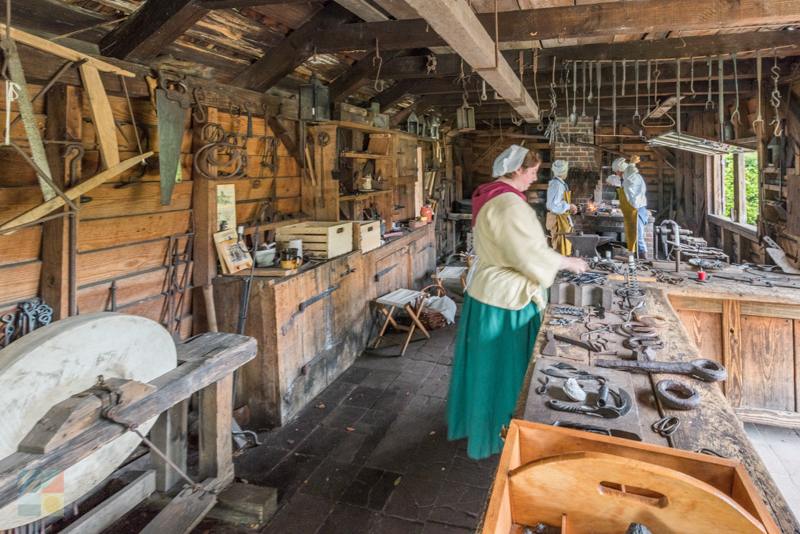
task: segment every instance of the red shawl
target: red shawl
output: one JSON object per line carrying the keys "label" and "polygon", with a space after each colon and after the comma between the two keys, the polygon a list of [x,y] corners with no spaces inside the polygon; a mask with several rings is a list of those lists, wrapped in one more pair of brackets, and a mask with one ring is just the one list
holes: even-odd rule
{"label": "red shawl", "polygon": [[525,194],[521,192],[505,182],[495,181],[480,186],[476,189],[472,197],[472,226],[474,227],[480,210],[486,203],[495,197],[503,193],[512,192],[520,196],[523,200],[527,201]]}

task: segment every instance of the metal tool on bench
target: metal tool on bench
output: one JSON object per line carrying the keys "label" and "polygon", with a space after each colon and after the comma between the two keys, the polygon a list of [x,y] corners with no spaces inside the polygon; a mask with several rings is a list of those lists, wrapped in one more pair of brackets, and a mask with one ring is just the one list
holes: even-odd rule
{"label": "metal tool on bench", "polygon": [[676,417],[664,417],[652,425],[652,430],[665,438],[672,436],[678,429],[681,423],[680,419]]}
{"label": "metal tool on bench", "polygon": [[617,437],[637,441],[642,441],[642,437],[638,434],[622,430],[608,428],[580,423],[559,420],[552,424],[557,427],[573,429],[613,437]]}
{"label": "metal tool on bench", "polygon": [[712,360],[698,359],[690,362],[673,362],[653,361],[649,362],[639,361],[595,360],[594,366],[632,372],[644,372],[688,375],[709,382],[726,380],[727,372],[724,366]]}
{"label": "metal tool on bench", "polygon": [[624,389],[620,388],[618,393],[611,391],[611,394],[620,398],[621,406],[606,406],[602,407],[582,406],[572,406],[566,405],[554,399],[549,400],[546,404],[550,408],[557,411],[597,416],[610,419],[618,418],[629,413],[632,407],[632,400],[630,396]]}
{"label": "metal tool on bench", "polygon": [[573,338],[571,337],[558,334],[554,334],[554,339],[560,341],[594,352],[601,352],[601,350],[604,350],[600,343],[595,342],[586,340]]}
{"label": "metal tool on bench", "polygon": [[666,407],[677,410],[690,410],[699,406],[701,402],[700,394],[696,390],[690,386],[681,382],[673,380],[662,380],[657,383],[656,388],[656,396]]}

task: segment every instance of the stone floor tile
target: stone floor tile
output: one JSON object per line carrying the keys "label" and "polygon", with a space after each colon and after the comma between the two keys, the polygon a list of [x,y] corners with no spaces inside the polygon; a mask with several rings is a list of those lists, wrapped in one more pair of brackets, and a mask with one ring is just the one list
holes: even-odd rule
{"label": "stone floor tile", "polygon": [[354,364],[354,365],[349,368],[342,373],[337,379],[337,381],[345,382],[355,384],[360,384],[364,378],[365,378],[370,374],[370,370],[367,368],[358,366]]}
{"label": "stone floor tile", "polygon": [[770,445],[783,444],[793,444],[796,446],[800,447],[800,437],[793,429],[780,427],[770,426],[758,424],[754,424],[764,439],[764,441]]}
{"label": "stone floor tile", "polygon": [[441,482],[436,482],[404,476],[393,492],[384,509],[385,514],[395,516],[414,521],[425,521],[428,517],[435,504],[441,486]]}
{"label": "stone floor tile", "polygon": [[[353,365],[357,367],[372,369],[402,371],[407,365],[409,361],[407,357],[409,352],[406,353],[406,357],[395,357],[398,352],[397,346],[388,345],[388,348],[382,347],[380,351],[386,351],[386,354],[380,354],[373,350],[368,351],[356,360]],[[394,350],[393,353],[388,351]]]}
{"label": "stone floor tile", "polygon": [[262,531],[263,534],[279,533],[284,534],[307,534],[316,532],[331,512],[337,506],[334,502],[310,495],[299,494],[294,498],[284,505]]}
{"label": "stone floor tile", "polygon": [[431,521],[427,521],[421,534],[474,534],[474,529],[451,525]]}
{"label": "stone floor tile", "polygon": [[793,443],[782,443],[778,444],[774,444],[769,446],[782,465],[786,472],[790,476],[800,476],[800,446]]}
{"label": "stone floor tile", "polygon": [[318,456],[312,456],[302,455],[295,453],[291,453],[278,464],[267,476],[262,479],[255,479],[250,482],[263,486],[278,488],[278,499],[279,503],[291,498],[295,492],[316,469],[321,464],[323,459]]}
{"label": "stone floor tile", "polygon": [[469,528],[475,528],[478,524],[486,498],[486,489],[461,484],[445,483],[441,489],[435,506],[428,520]]}
{"label": "stone floor tile", "polygon": [[483,465],[481,462],[456,456],[446,477],[448,481],[489,489],[493,483],[496,471],[496,465],[499,460],[499,455],[496,455],[496,459],[491,466]]}
{"label": "stone floor tile", "polygon": [[437,364],[434,369],[433,369],[417,392],[417,394],[438,397],[444,399],[447,395],[449,387],[450,369],[451,368]]}
{"label": "stone floor tile", "polygon": [[[319,426],[314,421],[302,421],[294,420],[265,434],[260,434],[260,440],[263,445],[267,445],[278,448],[284,448],[290,451],[296,449],[298,445]],[[244,454],[248,454],[254,449],[247,449]]]}
{"label": "stone floor tile", "polygon": [[264,478],[291,453],[289,450],[265,444],[260,446],[248,449],[233,458],[235,474],[238,478],[249,481],[259,480]]}
{"label": "stone floor tile", "polygon": [[363,415],[367,412],[366,408],[341,404],[333,409],[331,413],[326,416],[321,422],[322,425],[331,428],[336,428],[343,429],[347,427],[353,427]]}
{"label": "stone floor tile", "polygon": [[328,456],[328,459],[348,464],[352,464],[361,465],[366,458],[360,461],[357,460],[359,451],[362,449],[365,440],[368,436],[364,434],[356,432],[348,432],[344,439],[338,444]]}
{"label": "stone floor tile", "polygon": [[444,399],[436,396],[429,396],[421,394],[417,394],[410,397],[409,401],[402,414],[424,419],[440,421],[444,421]]}
{"label": "stone floor tile", "polygon": [[373,511],[365,508],[339,503],[327,518],[326,522],[321,526],[317,532],[319,534],[369,534],[373,516],[377,514]]}
{"label": "stone floor tile", "polygon": [[429,362],[417,360],[412,360],[409,364],[404,370],[405,373],[411,373],[417,375],[422,375],[423,379],[427,377],[430,372],[434,369],[435,365],[433,362]]}
{"label": "stone floor tile", "polygon": [[349,464],[330,459],[326,459],[299,488],[299,492],[324,498],[334,501],[338,501],[342,494],[350,485],[356,475],[356,470]]}
{"label": "stone floor tile", "polygon": [[400,475],[382,470],[365,467],[360,469],[354,479],[341,495],[340,502],[346,503],[379,511],[383,509],[395,488],[395,484]]}
{"label": "stone floor tile", "polygon": [[403,412],[412,398],[412,396],[408,388],[402,388],[392,385],[385,390],[373,406],[374,409],[388,412],[399,413]]}
{"label": "stone floor tile", "polygon": [[428,433],[424,419],[400,415],[386,433],[382,441],[365,465],[366,466],[402,474],[414,458],[414,454],[419,445],[420,440]]}
{"label": "stone floor tile", "polygon": [[784,475],[774,475],[773,473],[772,477],[782,494],[790,508],[796,516],[800,513],[800,488],[795,483],[792,476]]}
{"label": "stone floor tile", "polygon": [[385,388],[368,387],[364,386],[358,386],[346,397],[342,401],[343,404],[365,408],[369,409],[373,406],[383,392]]}
{"label": "stone floor tile", "polygon": [[437,448],[419,447],[416,452],[413,460],[406,470],[406,476],[440,483],[446,479],[456,454],[456,449],[452,448]]}
{"label": "stone floor tile", "polygon": [[763,437],[759,431],[757,426],[752,423],[745,422],[743,425],[746,432],[751,442],[756,443],[766,443]]}
{"label": "stone floor tile", "polygon": [[420,534],[424,528],[424,524],[394,517],[376,514],[372,518],[372,522],[370,526],[370,534]]}
{"label": "stone floor tile", "polygon": [[442,351],[437,351],[433,354],[420,350],[416,354],[412,356],[412,359],[420,361],[424,361],[432,363],[436,363],[442,355]]}
{"label": "stone floor tile", "polygon": [[374,369],[370,371],[369,375],[363,379],[360,385],[370,387],[385,388],[399,375],[400,371],[390,370]]}
{"label": "stone floor tile", "polygon": [[353,427],[355,431],[361,433],[382,438],[398,417],[398,413],[372,408],[365,413],[363,417]]}
{"label": "stone floor tile", "polygon": [[347,435],[348,431],[343,428],[331,428],[320,426],[306,438],[295,451],[295,453],[312,456],[327,457]]}

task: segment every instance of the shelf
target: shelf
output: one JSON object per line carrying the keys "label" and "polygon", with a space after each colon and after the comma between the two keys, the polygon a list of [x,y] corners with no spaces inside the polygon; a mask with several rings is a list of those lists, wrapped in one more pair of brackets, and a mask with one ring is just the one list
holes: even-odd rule
{"label": "shelf", "polygon": [[363,200],[376,195],[388,193],[392,192],[391,188],[386,190],[375,190],[362,192],[355,194],[351,194],[339,197],[340,202],[344,201]]}
{"label": "shelf", "polygon": [[343,157],[357,159],[388,159],[392,156],[387,155],[373,154],[367,154],[352,152],[345,152],[341,154]]}

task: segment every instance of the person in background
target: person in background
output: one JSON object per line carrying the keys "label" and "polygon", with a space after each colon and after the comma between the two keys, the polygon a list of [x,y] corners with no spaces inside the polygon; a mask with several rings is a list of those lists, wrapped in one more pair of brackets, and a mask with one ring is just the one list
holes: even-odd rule
{"label": "person in background", "polygon": [[510,422],[540,327],[540,310],[544,310],[546,289],[552,284],[559,270],[581,273],[588,269],[586,262],[578,258],[565,257],[550,248],[536,213],[528,204],[524,193],[537,178],[540,161],[538,154],[513,144],[494,161],[493,172],[496,181],[479,186],[472,197],[474,242],[477,257],[470,271],[460,317],[447,403],[448,440],[468,438],[467,454],[474,459],[484,458],[502,451],[501,428]]}
{"label": "person in background", "polygon": [[548,211],[546,221],[546,227],[551,236],[551,243],[554,250],[566,256],[571,255],[572,247],[570,242],[563,234],[570,233],[573,227],[570,215],[577,213],[577,207],[571,203],[571,192],[565,180],[568,172],[568,162],[561,160],[557,160],[552,163],[551,169],[553,176],[548,185],[546,201],[546,207]]}
{"label": "person in background", "polygon": [[648,251],[645,239],[645,229],[650,214],[646,208],[647,203],[646,194],[646,185],[636,166],[640,160],[638,156],[633,156],[630,163],[626,162],[624,158],[617,158],[612,165],[612,170],[614,174],[606,179],[607,184],[617,187],[620,203],[620,207],[623,213],[627,245],[628,251],[637,253],[642,257],[647,259]]}

